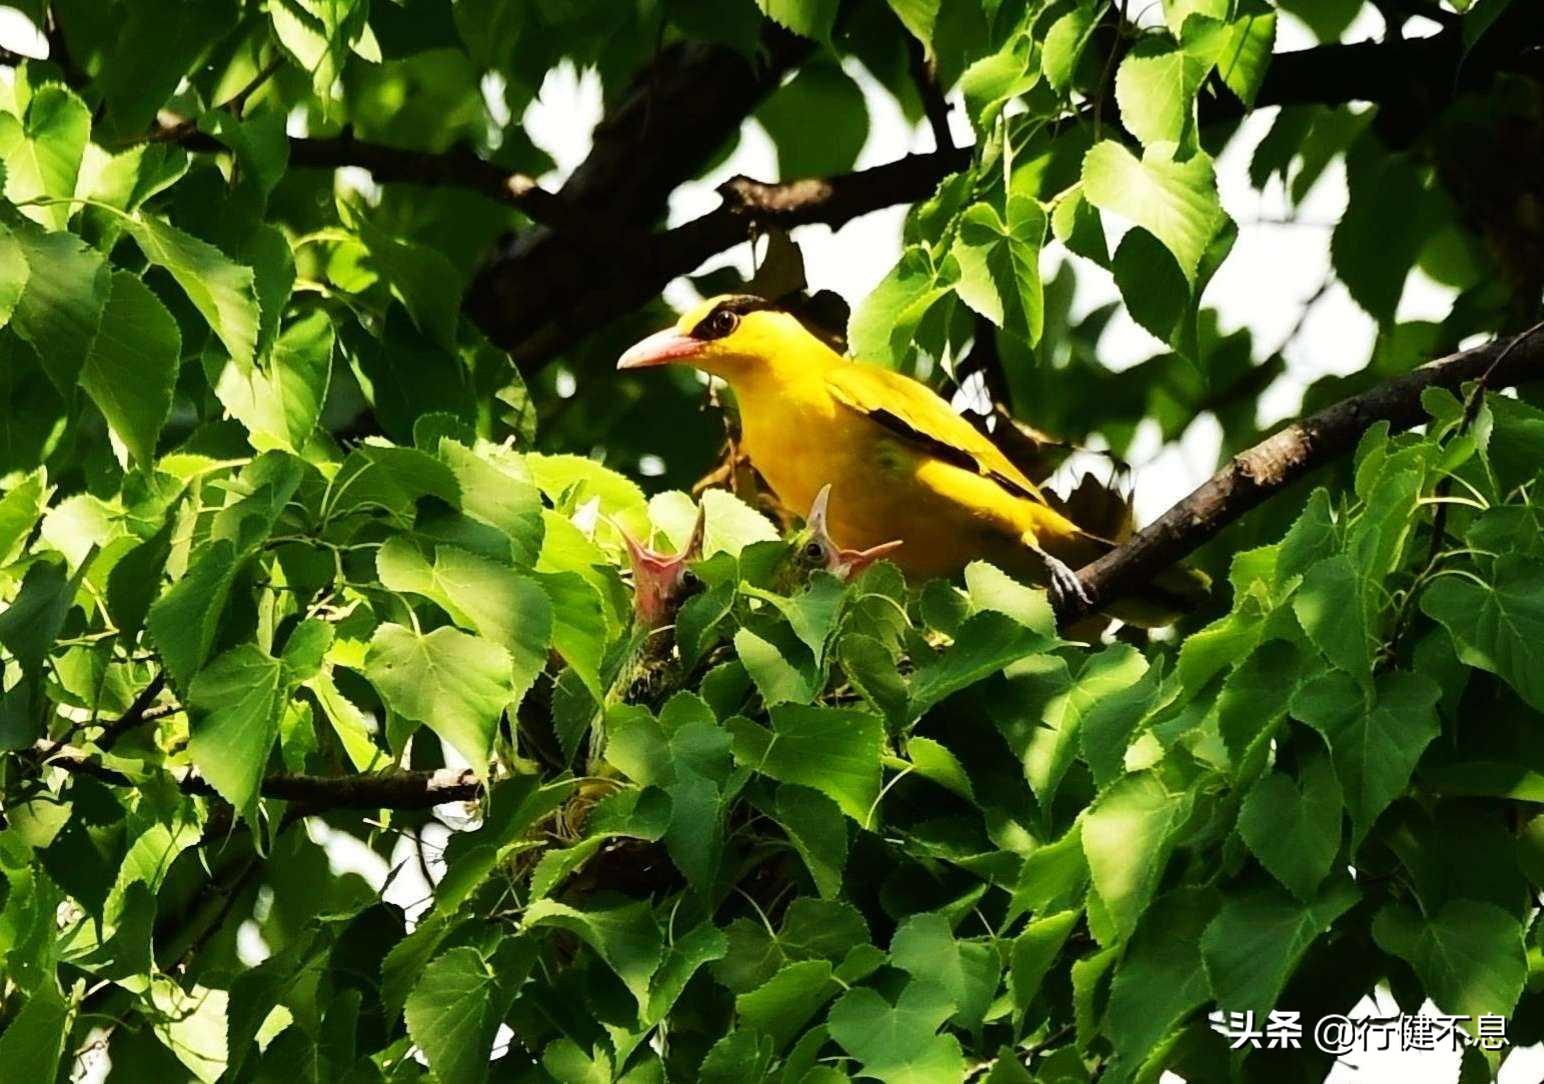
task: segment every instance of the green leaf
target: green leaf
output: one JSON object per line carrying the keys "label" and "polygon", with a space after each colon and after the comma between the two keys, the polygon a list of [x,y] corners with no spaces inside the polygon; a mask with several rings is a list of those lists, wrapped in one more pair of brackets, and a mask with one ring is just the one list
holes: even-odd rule
{"label": "green leaf", "polygon": [[43,675],[44,663],[55,647],[74,597],[75,587],[62,564],[54,560],[40,560],[28,568],[16,595],[0,615],[0,641],[11,653],[26,674],[40,679]]}
{"label": "green leaf", "polygon": [[1009,986],[1016,1014],[1021,1016],[1026,1012],[1055,963],[1067,938],[1077,923],[1079,911],[1067,910],[1037,917],[1027,924],[1013,943],[1010,951]]}
{"label": "green leaf", "polygon": [[832,899],[840,895],[848,848],[848,829],[839,806],[824,794],[807,787],[785,784],[778,787],[775,803],[776,820],[786,833],[803,860],[822,897]]}
{"label": "green leaf", "polygon": [[906,753],[911,762],[913,773],[934,782],[970,802],[975,802],[971,781],[963,765],[948,747],[932,739],[914,736],[906,743]]}
{"label": "green leaf", "polygon": [[757,0],[757,5],[767,17],[797,34],[819,41],[828,41],[840,0]]}
{"label": "green leaf", "polygon": [[342,221],[356,233],[368,252],[370,261],[406,309],[420,332],[446,350],[455,350],[462,290],[461,274],[446,256],[436,249],[394,237],[374,223],[363,209],[347,200],[340,200],[338,205]]}
{"label": "green leaf", "polygon": [[7,564],[15,554],[20,545],[30,534],[42,515],[48,496],[45,471],[40,469],[15,482],[0,499],[0,566]]}
{"label": "green leaf", "polygon": [[790,702],[807,701],[813,697],[815,676],[807,672],[808,666],[801,667],[790,661],[777,645],[748,628],[741,628],[735,632],[734,643],[737,656],[748,672],[763,700],[769,706]]}
{"label": "green leaf", "polygon": [[1081,905],[1090,872],[1081,839],[1082,823],[1078,821],[1058,840],[1040,845],[1027,856],[1021,869],[1019,880],[1015,887],[1008,915],[1010,920],[1028,911],[1043,915]]}
{"label": "green leaf", "polygon": [[596,1046],[591,1054],[587,1054],[572,1040],[565,1037],[550,1042],[542,1054],[542,1066],[558,1084],[610,1084],[614,1080],[610,1055],[602,1046]]}
{"label": "green leaf", "polygon": [[1183,142],[1193,124],[1195,95],[1211,69],[1211,61],[1198,56],[1179,43],[1161,34],[1141,37],[1121,63],[1116,78],[1116,97],[1124,126],[1145,145]]}
{"label": "green leaf", "polygon": [[229,539],[215,539],[195,551],[183,576],[159,597],[151,607],[147,619],[149,633],[166,667],[176,684],[184,688],[204,662],[213,644],[232,584],[238,571],[235,547]]}
{"label": "green leaf", "polygon": [[1482,582],[1468,576],[1443,576],[1430,583],[1421,597],[1421,609],[1447,629],[1463,662],[1501,676],[1530,706],[1544,712],[1544,561],[1510,552],[1497,558],[1491,579]]}
{"label": "green leaf", "polygon": [[366,19],[369,8],[367,0],[273,0],[268,9],[276,37],[299,67],[310,76],[313,91],[322,102],[325,110],[335,99],[334,87],[341,77],[352,46],[367,27]]}
{"label": "green leaf", "polygon": [[951,286],[935,268],[926,250],[920,246],[911,246],[904,250],[898,263],[852,313],[846,332],[852,355],[864,360],[894,367],[905,359],[911,350],[916,329],[932,306],[950,291]]}
{"label": "green leaf", "polygon": [[250,371],[256,356],[261,310],[255,293],[253,269],[234,263],[221,250],[159,219],[137,214],[126,226],[147,260],[168,271],[226,349],[233,363],[243,372]]}
{"label": "green leaf", "polygon": [[1130,936],[1152,897],[1172,848],[1172,835],[1191,803],[1187,794],[1171,794],[1151,771],[1124,776],[1103,793],[1082,817],[1082,843],[1094,887],[1119,935]]}
{"label": "green leaf", "polygon": [[975,609],[996,611],[1008,615],[1025,627],[1051,637],[1056,636],[1056,619],[1045,590],[1026,586],[985,561],[974,561],[965,567],[964,577],[971,604]]}
{"label": "green leaf", "polygon": [[244,369],[233,360],[209,359],[220,375],[211,381],[223,406],[248,429],[253,446],[260,451],[276,448],[299,453],[306,447],[316,429],[329,387],[333,359],[334,337],[332,322],[325,312],[318,310],[293,323],[280,334],[266,367]]}
{"label": "green leaf", "polygon": [[452,546],[438,546],[432,566],[407,540],[399,537],[388,540],[376,554],[377,571],[383,586],[391,590],[421,594],[438,604],[460,625],[504,647],[510,656],[513,700],[518,702],[544,668],[553,625],[552,606],[546,591],[539,582],[487,559]]}
{"label": "green leaf", "polygon": [[1236,769],[1244,766],[1251,752],[1270,740],[1287,711],[1304,669],[1304,659],[1296,644],[1280,640],[1271,640],[1258,645],[1224,681],[1216,700],[1217,726]]}
{"label": "green leaf", "polygon": [[1102,696],[1084,711],[1079,736],[1082,757],[1100,788],[1107,786],[1123,773],[1127,748],[1153,711],[1172,700],[1178,691],[1174,680],[1165,682],[1161,658],[1147,668],[1139,680]]}
{"label": "green leaf", "polygon": [[704,966],[722,958],[728,952],[728,940],[724,932],[709,922],[705,922],[683,935],[677,936],[673,944],[667,949],[663,960],[652,980],[649,1005],[644,1019],[648,1022],[658,1022],[665,1018],[693,976]]}
{"label": "green leaf", "polygon": [[884,734],[882,721],[873,715],[853,710],[785,704],[770,709],[771,730],[738,716],[726,724],[733,737],[733,753],[737,763],[785,783],[808,786],[829,796],[848,816],[865,825],[879,796],[881,777],[881,754]]}
{"label": "green leaf", "polygon": [[1456,899],[1447,901],[1436,914],[1426,918],[1410,907],[1392,903],[1379,910],[1371,930],[1380,948],[1409,962],[1430,998],[1444,1012],[1473,1018],[1483,1015],[1511,1016],[1520,998],[1529,969],[1522,928],[1515,917],[1494,904],[1468,899]]}
{"label": "green leaf", "polygon": [[436,1079],[447,1084],[479,1084],[487,1078],[490,1050],[505,1007],[513,991],[503,992],[492,969],[473,947],[454,947],[428,964],[405,1003],[404,1015],[411,1040],[422,1050]]}
{"label": "green leaf", "polygon": [[1355,301],[1381,325],[1393,322],[1407,277],[1431,229],[1435,217],[1431,194],[1427,190],[1422,170],[1407,155],[1389,155],[1378,140],[1365,136],[1346,155],[1348,204],[1331,237],[1331,257],[1334,270]]}
{"label": "green leaf", "polygon": [[1112,978],[1104,1028],[1122,1059],[1140,1060],[1176,1025],[1211,996],[1201,957],[1201,937],[1217,908],[1216,892],[1205,888],[1188,887],[1172,891],[1156,901],[1127,948]]}
{"label": "green leaf", "polygon": [[1241,836],[1262,865],[1301,900],[1310,901],[1331,869],[1341,841],[1342,803],[1340,789],[1328,760],[1322,754],[1306,760],[1300,771],[1300,783],[1282,772],[1273,772],[1260,779],[1246,796],[1240,810],[1238,825]]}
{"label": "green leaf", "polygon": [[[755,115],[773,141],[777,151],[778,175],[783,181],[811,177],[825,177],[851,171],[869,135],[869,117],[863,92],[838,63],[816,59],[800,67],[792,80],[785,83],[770,95]],[[821,116],[821,140],[808,139],[808,119],[814,115]]]}
{"label": "green leaf", "polygon": [[1267,72],[1276,39],[1277,13],[1265,0],[1242,0],[1234,17],[1228,27],[1228,35],[1217,60],[1217,69],[1224,82],[1246,106],[1252,106]]}
{"label": "green leaf", "polygon": [[576,572],[538,573],[535,577],[549,598],[552,646],[580,678],[597,703],[604,700],[605,692],[599,674],[607,639],[607,627],[603,602],[595,587]]}
{"label": "green leaf", "polygon": [[915,37],[931,52],[934,26],[939,14],[941,0],[888,0],[889,5],[906,28]]}
{"label": "green leaf", "polygon": [[[535,565],[541,550],[544,532],[541,497],[520,457],[483,445],[474,450],[453,441],[441,439],[438,453],[453,478],[451,503],[458,504],[466,514],[501,531],[509,539],[512,558],[517,565],[528,567]],[[425,490],[443,496],[438,490]]]}
{"label": "green leaf", "polygon": [[111,289],[111,273],[102,255],[69,233],[46,233],[31,222],[14,221],[12,235],[21,246],[30,272],[15,308],[10,327],[36,351],[38,361],[54,386],[65,396],[73,394],[82,365],[90,354]]}
{"label": "green leaf", "polygon": [[36,199],[64,201],[21,207],[21,212],[51,230],[64,230],[76,208],[69,202],[74,196],[81,163],[90,132],[91,118],[87,106],[70,90],[58,84],[46,84],[34,92],[21,121],[9,114],[0,114],[0,156],[4,162],[5,197],[15,205]]}
{"label": "green leaf", "polygon": [[962,73],[959,86],[965,97],[968,114],[978,132],[989,132],[1004,105],[1033,88],[1039,80],[1041,72],[1033,63],[1033,40],[1030,35],[1020,34],[1009,39],[999,51],[976,60]]}
{"label": "green leaf", "polygon": [[1434,709],[1441,694],[1438,685],[1425,675],[1395,671],[1379,675],[1371,695],[1366,694],[1349,675],[1333,671],[1301,687],[1291,701],[1293,714],[1318,730],[1325,737],[1353,824],[1352,849],[1358,847],[1380,813],[1404,791],[1422,751],[1440,731]]}
{"label": "green leaf", "polygon": [[1201,939],[1202,958],[1216,1003],[1241,1011],[1252,1010],[1262,1017],[1273,1007],[1306,952],[1360,896],[1355,884],[1343,878],[1330,882],[1314,900],[1302,903],[1273,887],[1255,889],[1225,898],[1222,908]]}
{"label": "green leaf", "polygon": [[980,315],[1032,345],[1039,341],[1044,324],[1044,307],[1038,262],[1047,224],[1046,214],[1035,200],[1021,196],[1009,196],[1006,223],[989,203],[977,203],[966,211],[961,218],[952,253],[960,267],[960,277],[953,288],[961,299]]}
{"label": "green leaf", "polygon": [[933,658],[920,661],[912,682],[911,714],[916,717],[954,693],[1000,671],[1006,664],[1036,652],[1054,647],[1057,641],[997,611],[983,611],[972,615],[956,630],[953,644]]}
{"label": "green leaf", "polygon": [[1119,143],[1107,140],[1093,146],[1083,161],[1082,180],[1084,196],[1095,206],[1128,219],[1156,236],[1171,251],[1188,281],[1195,282],[1203,254],[1226,220],[1217,192],[1212,160],[1200,151],[1181,161],[1176,159],[1174,146],[1158,144],[1148,147],[1140,160]]}
{"label": "green leaf", "polygon": [[268,759],[279,730],[280,718],[292,688],[283,664],[252,644],[243,644],[218,657],[195,676],[189,691],[189,705],[194,710],[188,749],[195,765],[222,796],[245,815],[252,814]]}
{"label": "green leaf", "polygon": [[840,991],[841,987],[832,976],[832,965],[828,960],[821,959],[795,962],[784,967],[763,984],[736,997],[736,1011],[741,1023],[770,1037],[775,1049],[780,1049],[795,1038],[817,1012]]}
{"label": "green leaf", "polygon": [[167,307],[139,279],[125,271],[114,272],[101,326],[80,373],[80,384],[140,465],[147,465],[155,459],[155,444],[172,408],[172,393],[182,359],[182,334]]}
{"label": "green leaf", "polygon": [[1293,611],[1304,631],[1330,662],[1349,674],[1365,679],[1370,673],[1376,644],[1369,626],[1367,583],[1349,556],[1341,552],[1310,567],[1292,600]]}
{"label": "green leaf", "polygon": [[891,964],[913,975],[913,981],[938,982],[955,1005],[954,1023],[970,1032],[978,1029],[996,993],[1000,980],[1000,965],[996,947],[986,942],[956,939],[948,919],[942,914],[934,912],[910,916],[898,926],[890,944]]}
{"label": "green leaf", "polygon": [[[1016,694],[1009,704],[1029,708],[1028,713],[1011,719],[1005,714],[1015,708],[996,704],[991,712],[1023,763],[1025,776],[1042,807],[1050,807],[1078,750],[1084,717],[1105,699],[1116,695],[1140,680],[1148,667],[1145,658],[1129,645],[1117,644],[1086,658],[1075,678],[1060,667],[1039,668],[1040,659],[1023,666],[1025,673],[1039,673],[1028,683],[1035,691],[1019,694],[1020,682],[1014,681]],[[1020,670],[1020,664],[1007,670],[1011,681]]]}
{"label": "green leaf", "polygon": [[753,1030],[733,1030],[710,1048],[699,1069],[697,1078],[701,1084],[738,1084],[742,1081],[764,1081],[768,1079],[775,1053],[775,1045],[771,1039]]}
{"label": "green leaf", "polygon": [[617,975],[637,1000],[640,1012],[646,1011],[649,1002],[649,981],[662,961],[663,945],[660,930],[646,902],[620,899],[592,899],[584,910],[550,899],[541,899],[527,906],[523,920],[526,928],[556,926],[570,931],[591,948]]}
{"label": "green leaf", "polygon": [[31,991],[25,1003],[0,1036],[0,1064],[5,1065],[7,1077],[19,1081],[55,1081],[68,1032],[72,1006],[60,995],[55,980],[51,977]]}
{"label": "green leaf", "polygon": [[366,675],[388,705],[405,719],[426,724],[461,755],[479,775],[486,775],[500,714],[515,698],[510,654],[500,645],[447,626],[425,634],[388,622],[374,632],[365,662]]}
{"label": "green leaf", "polygon": [[1080,0],[1075,6],[1057,18],[1046,33],[1043,43],[1041,65],[1047,81],[1058,92],[1065,91],[1071,83],[1080,57],[1098,23],[1100,8],[1094,0]]}
{"label": "green leaf", "polygon": [[953,1014],[955,1007],[947,993],[939,984],[912,978],[893,1005],[875,990],[862,986],[850,990],[831,1008],[827,1022],[832,1036],[850,1054],[862,1062],[864,1074],[892,1084],[920,1084],[930,1081],[962,1079],[965,1066],[959,1042],[952,1034],[937,1035],[938,1028]]}
{"label": "green leaf", "polygon": [[25,251],[21,243],[4,224],[0,222],[0,327],[9,322],[24,291],[30,272]]}

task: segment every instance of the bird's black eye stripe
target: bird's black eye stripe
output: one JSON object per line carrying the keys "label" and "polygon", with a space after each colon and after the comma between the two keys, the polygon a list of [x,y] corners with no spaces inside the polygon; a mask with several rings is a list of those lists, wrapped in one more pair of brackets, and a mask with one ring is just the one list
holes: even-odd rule
{"label": "bird's black eye stripe", "polygon": [[734,331],[743,315],[750,312],[772,309],[773,305],[764,299],[750,295],[734,295],[724,299],[692,329],[691,337],[700,340],[712,340],[726,337]]}
{"label": "bird's black eye stripe", "polygon": [[739,323],[739,315],[724,308],[714,310],[695,327],[691,337],[701,340],[721,339],[732,333]]}

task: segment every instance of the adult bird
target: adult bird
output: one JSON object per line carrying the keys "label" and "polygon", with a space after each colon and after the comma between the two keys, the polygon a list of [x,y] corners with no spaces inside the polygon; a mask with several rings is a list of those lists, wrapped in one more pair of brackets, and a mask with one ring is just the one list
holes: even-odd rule
{"label": "adult bird", "polygon": [[[792,508],[808,507],[824,486],[831,485],[829,534],[855,551],[901,541],[891,559],[912,578],[949,577],[977,558],[1050,588],[1054,596],[1087,598],[1073,571],[1111,549],[1114,544],[1085,530],[1051,507],[1038,487],[994,445],[925,385],[895,371],[840,356],[791,316],[758,296],[726,295],[710,299],[685,314],[676,325],[646,338],[621,355],[617,368],[627,370],[672,363],[689,364],[729,383],[739,407],[743,449],[782,503]],[[1111,615],[1144,627],[1165,624],[1204,595],[1208,581],[1198,572],[1178,566],[1159,575],[1143,591],[1105,607]]]}

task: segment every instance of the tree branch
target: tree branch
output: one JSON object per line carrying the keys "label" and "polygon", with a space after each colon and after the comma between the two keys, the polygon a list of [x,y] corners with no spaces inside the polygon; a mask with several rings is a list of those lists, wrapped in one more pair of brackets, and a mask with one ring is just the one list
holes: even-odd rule
{"label": "tree branch", "polygon": [[[589,227],[573,214],[559,196],[540,187],[534,179],[522,173],[509,173],[462,145],[440,153],[409,150],[356,139],[348,129],[338,136],[327,138],[291,138],[288,142],[291,165],[309,168],[336,168],[348,166],[365,168],[378,182],[460,187],[478,192],[493,200],[513,207],[534,221],[584,237]],[[229,148],[185,119],[164,118],[150,134],[150,141],[174,143],[196,153],[226,152]]]}
{"label": "tree branch", "polygon": [[[725,204],[690,223],[621,245],[604,265],[549,234],[520,239],[490,262],[471,287],[466,301],[472,317],[529,372],[605,323],[655,297],[673,278],[689,273],[707,259],[744,240],[752,223],[840,225],[864,214],[927,197],[942,179],[968,165],[973,152],[970,148],[912,156],[875,168],[837,177],[768,184],[739,176],[719,189]],[[1455,29],[1421,40],[1324,45],[1274,56],[1253,106],[1383,102],[1429,120],[1463,88],[1481,84],[1525,54],[1520,41],[1485,65],[1463,60],[1461,36]],[[577,184],[587,205],[595,202],[598,176],[609,177],[629,193],[636,183],[616,178],[618,158],[647,173],[656,194],[669,189],[659,167],[672,179],[685,178],[668,143],[640,150],[623,123],[609,122],[596,132],[595,151],[562,192],[564,199]],[[714,97],[725,93],[727,66],[713,65],[676,80],[677,92]],[[1228,92],[1202,101],[1202,122],[1225,122],[1242,116],[1246,107]],[[715,122],[724,138],[753,104],[739,87],[733,107],[716,110]],[[629,115],[626,104],[613,116]]]}
{"label": "tree branch", "polygon": [[921,100],[924,112],[934,139],[935,150],[945,152],[954,149],[949,122],[950,107],[938,82],[936,58],[930,58],[919,40],[907,31],[906,41],[911,77]]}
{"label": "tree branch", "polygon": [[[264,797],[293,801],[305,807],[308,812],[344,809],[425,809],[442,803],[474,800],[485,790],[473,771],[448,769],[430,770],[394,770],[377,773],[334,776],[293,773],[274,773],[264,778],[261,791]],[[84,750],[43,740],[33,747],[34,754],[47,765],[73,773],[87,775],[113,786],[131,787],[135,784],[127,776],[93,758]],[[185,793],[215,796],[213,789],[199,776],[188,774],[179,783]]]}
{"label": "tree branch", "polygon": [[1455,389],[1468,381],[1483,380],[1492,390],[1544,377],[1544,334],[1536,327],[1522,335],[1444,357],[1294,423],[1233,458],[1211,478],[1134,537],[1077,572],[1094,605],[1088,607],[1072,600],[1058,614],[1064,625],[1150,582],[1158,573],[1185,558],[1222,529],[1282,489],[1334,459],[1351,451],[1369,426],[1385,420],[1396,433],[1427,421],[1420,403],[1421,393],[1429,387]]}

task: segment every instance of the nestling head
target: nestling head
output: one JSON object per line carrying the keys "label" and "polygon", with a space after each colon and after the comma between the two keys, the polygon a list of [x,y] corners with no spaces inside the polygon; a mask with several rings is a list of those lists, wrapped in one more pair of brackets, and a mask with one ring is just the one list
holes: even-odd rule
{"label": "nestling head", "polygon": [[753,295],[721,295],[705,301],[683,315],[676,325],[646,338],[627,350],[616,363],[619,370],[636,369],[674,363],[684,363],[732,382],[740,377],[784,363],[794,364],[797,349],[825,348],[794,316]]}
{"label": "nestling head", "polygon": [[668,555],[657,552],[616,524],[627,549],[634,580],[634,603],[636,619],[644,629],[652,630],[672,624],[681,605],[703,586],[691,568],[691,564],[701,559],[705,530],[704,511],[700,509],[687,544],[677,554]]}
{"label": "nestling head", "polygon": [[899,539],[865,549],[841,548],[831,536],[828,526],[828,509],[832,487],[828,483],[819,490],[803,526],[790,540],[791,558],[797,572],[803,580],[816,570],[823,570],[845,581],[855,577],[876,561],[889,555],[903,545]]}

